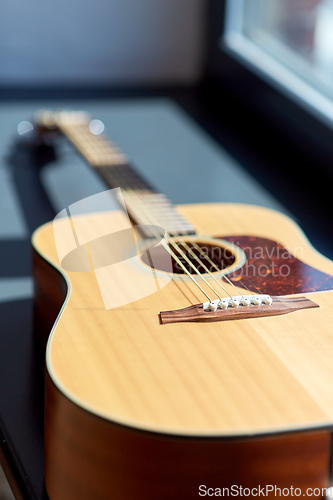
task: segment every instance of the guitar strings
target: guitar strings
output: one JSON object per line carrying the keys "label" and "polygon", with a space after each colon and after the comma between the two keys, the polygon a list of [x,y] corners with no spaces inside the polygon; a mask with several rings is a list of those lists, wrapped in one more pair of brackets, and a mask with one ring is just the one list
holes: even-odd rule
{"label": "guitar strings", "polygon": [[[177,249],[178,253],[180,250],[179,243],[181,246],[185,246],[190,253],[208,273],[230,297],[233,302],[233,298],[229,292],[216,278],[207,267],[189,247],[186,242],[178,242],[178,244],[169,239],[169,242]],[[200,255],[210,262],[216,270],[220,272],[221,270],[210,258],[202,249],[196,242],[191,242],[196,249],[200,252]],[[145,203],[132,188],[130,188],[124,192],[128,194],[132,193],[139,200],[140,204],[144,206],[146,212],[148,211],[154,218],[159,225],[160,223],[155,216],[147,207]],[[242,292],[226,275],[222,275],[222,279],[225,279],[236,291],[242,298],[245,304],[246,298]],[[189,260],[182,251],[182,256],[184,256],[186,261],[190,263],[191,267],[195,269],[200,276],[210,287],[219,298],[221,300],[222,300],[218,293],[214,290],[202,275]],[[245,289],[251,294],[254,300],[256,300],[255,294],[248,289],[243,280],[239,281]],[[260,295],[264,293],[260,290],[249,280],[252,286],[258,290]],[[170,234],[166,233],[168,238],[171,238]],[[178,234],[179,237],[185,236],[179,233]],[[143,193],[143,190],[138,189],[139,192]]]}
{"label": "guitar strings", "polygon": [[264,295],[264,294],[252,281],[248,279],[249,283],[258,291],[260,295]]}
{"label": "guitar strings", "polygon": [[[217,296],[221,300],[223,299],[210,284],[205,278],[199,270],[190,260],[187,256],[181,249],[179,245],[171,239],[171,235],[165,230],[168,239],[169,245],[170,243],[192,268],[200,277],[211,289]],[[160,225],[160,223],[158,220],[150,210],[148,210],[146,206],[134,190],[130,188],[125,192],[131,194],[133,200],[133,194],[137,198],[140,204],[144,206],[144,212],[148,212],[153,218],[156,222],[154,222]],[[204,264],[199,259],[199,263],[208,270]],[[226,289],[222,286],[222,287],[226,293]],[[145,217],[149,220],[149,217]],[[151,219],[149,223],[152,223]]]}
{"label": "guitar strings", "polygon": [[[178,244],[171,239],[171,235],[166,231],[165,231],[169,244],[171,244],[196,273],[206,284],[220,300],[224,300],[221,297],[192,262],[188,259],[187,255],[183,252]],[[144,207],[144,211],[140,209],[141,214],[142,212],[146,219],[151,225],[152,221],[145,213],[147,212],[155,219],[156,223],[160,225],[160,223],[153,213],[148,209],[146,205],[136,192],[131,187],[122,187],[124,193],[129,196],[133,202],[133,195],[136,197],[140,204]],[[167,244],[168,250],[164,244],[163,245],[168,252],[198,287],[201,290],[211,303],[212,299],[208,295],[176,256]],[[214,279],[229,297],[234,299],[228,291],[216,278],[208,269],[202,261],[194,255],[201,265]],[[118,171],[114,177],[122,180],[121,184],[124,185],[124,181],[128,185],[128,181],[120,176]],[[239,292],[236,286],[229,280],[230,284]],[[144,193],[143,189],[138,189],[139,192]],[[241,294],[243,300],[245,295]],[[134,201],[134,204],[137,208],[137,205]],[[220,269],[216,268],[219,272]]]}
{"label": "guitar strings", "polygon": [[[187,269],[181,261],[169,246],[170,245],[166,244],[161,239],[161,243],[166,250],[174,259],[180,266],[183,270],[190,278],[206,297],[211,304],[213,301],[211,298],[201,286]],[[197,273],[207,284],[218,297],[221,301],[222,299],[213,288],[202,275],[199,270],[197,270],[193,264],[187,259]],[[144,214],[142,210],[139,209],[140,211],[148,222],[150,226],[153,222]],[[126,189],[122,187],[122,189],[126,194],[130,193],[131,188]],[[157,231],[152,231],[157,239],[160,237]],[[184,253],[179,249],[179,254],[186,257]],[[171,236],[167,233],[166,233],[169,238]]]}
{"label": "guitar strings", "polygon": [[[190,278],[206,297],[211,304],[213,301],[211,298],[187,269],[169,246],[162,241],[162,245],[180,266],[183,270]],[[221,300],[223,299],[216,291],[208,282],[200,272],[176,244],[172,240],[168,240],[182,257],[185,259],[198,275],[209,287],[217,297]],[[133,190],[129,187],[127,188],[123,187],[122,190],[133,200],[132,192],[138,197],[140,202],[144,205],[146,211],[147,211],[147,207]],[[153,222],[145,215],[143,211],[139,209],[150,225]],[[124,180],[117,172],[114,178],[120,177],[121,183],[124,186]],[[155,238],[160,236],[155,230]],[[170,238],[172,237],[166,232],[167,237]],[[125,178],[125,184],[129,184]],[[158,221],[156,222],[160,225]],[[151,213],[150,211],[147,212]]]}
{"label": "guitar strings", "polygon": [[249,291],[249,289],[246,285],[242,279],[240,282],[244,288],[246,288],[247,291],[252,294],[252,295],[255,300],[255,296],[253,292],[252,293],[250,289]]}
{"label": "guitar strings", "polygon": [[[188,258],[178,245],[172,240],[170,234],[166,231],[165,231],[168,241],[177,251],[193,269],[196,273],[208,286],[219,299],[219,300],[223,300],[222,298],[210,284],[192,262]],[[211,303],[212,301],[210,298],[194,278],[191,274],[181,262],[172,250],[167,245],[163,245],[164,248],[168,247],[172,255],[175,259],[178,264],[180,264],[183,270],[186,270],[186,274],[191,277],[194,282],[201,290],[209,300]],[[149,212],[150,216],[152,215],[150,210],[147,210],[146,205],[139,199],[140,203],[145,207],[144,211],[139,208],[140,213],[142,213],[149,224],[153,224],[153,222],[144,212]],[[137,196],[131,188],[125,191],[130,197],[133,201],[132,193]],[[160,225],[158,220],[153,216],[156,222],[154,222]],[[159,234],[155,232],[155,236]],[[134,205],[138,206],[137,205],[134,201]]]}
{"label": "guitar strings", "polygon": [[[190,248],[186,242],[179,242],[176,245],[171,239],[170,243],[177,247],[178,252],[180,248],[179,244],[180,245],[186,248],[188,252],[192,255],[206,271],[218,284],[231,299],[233,299],[232,295],[229,292],[207,267]],[[218,267],[201,248],[196,242],[191,242],[205,259],[218,271],[222,271]],[[235,289],[237,293],[241,295],[242,299],[245,300],[244,294],[239,290],[236,286],[226,275],[221,276]],[[130,188],[124,192],[134,194],[139,201],[145,208],[147,212],[147,209],[145,204],[133,189]],[[156,219],[156,223],[161,224],[151,211],[148,212]],[[184,252],[181,253],[185,258],[185,260],[189,262],[189,260]],[[210,286],[208,282],[205,279],[200,272],[200,277]],[[199,271],[192,265],[192,266],[199,274]],[[179,234],[175,235],[180,237],[184,235]],[[214,290],[216,294],[220,298],[219,294]],[[167,233],[166,233],[169,238],[171,236]],[[139,192],[143,192],[140,189]]]}
{"label": "guitar strings", "polygon": [[[219,267],[218,267],[202,249],[195,241],[191,243],[210,264],[218,271],[220,271]],[[224,279],[231,285],[235,288],[242,297],[244,300],[245,298],[242,292],[226,275],[222,275],[222,279]],[[256,298],[254,294],[248,287],[245,283],[243,279],[239,281],[242,286],[252,295],[254,299]],[[247,280],[253,288],[255,288],[259,294],[260,295],[264,295],[264,294],[248,277]]]}
{"label": "guitar strings", "polygon": [[[167,251],[181,267],[191,279],[208,299],[210,303],[212,303],[212,299],[210,297],[199,284],[187,269],[176,255],[170,248],[169,245],[165,244],[161,239],[161,243],[163,246]],[[159,237],[160,236],[156,231],[155,233],[155,237]],[[149,219],[147,219],[148,221],[149,223]],[[213,288],[212,289],[214,292]]]}
{"label": "guitar strings", "polygon": [[[186,242],[180,241],[177,246],[179,249],[179,245],[180,245],[186,248],[188,252],[192,255],[206,271],[218,284],[231,299],[233,299],[232,295],[229,292],[207,267],[198,257],[188,245]],[[211,264],[216,270],[220,272],[221,270],[210,258],[195,241],[193,243],[191,240],[191,243],[199,252],[201,256]],[[245,300],[245,297],[241,290],[230,280],[228,276],[222,274],[222,280],[225,279],[229,285],[233,287],[238,294]],[[142,205],[146,207],[145,203],[141,200],[136,191],[143,193],[145,192],[142,189],[134,190],[130,188],[124,192],[129,193],[133,193],[139,200]],[[243,280],[239,281],[249,293],[255,298],[254,294],[249,289],[245,284]],[[259,291],[260,295],[264,294],[251,282],[249,283],[253,286]],[[153,216],[157,223],[161,224],[151,211],[149,211]],[[176,236],[180,237],[185,236],[182,234],[177,232]],[[167,233],[169,237],[171,236]]]}
{"label": "guitar strings", "polygon": [[[232,296],[228,291],[222,284],[222,283],[217,280],[217,279],[213,274],[199,258],[190,248],[186,242],[179,242],[180,245],[186,248],[188,252],[192,255],[192,257],[196,259],[199,263],[206,271],[218,284],[224,291],[224,292],[228,294],[231,299],[232,297]],[[178,236],[183,236],[179,234],[178,234]]]}
{"label": "guitar strings", "polygon": [[[193,245],[204,257],[217,271],[221,271],[219,268],[201,248],[196,242],[192,242]],[[230,285],[234,287],[237,292],[241,295],[243,299],[245,298],[243,294],[235,284],[230,280],[228,276],[224,275],[222,275],[222,279],[225,279]],[[242,280],[241,282],[249,292],[250,291],[244,284]]]}
{"label": "guitar strings", "polygon": [[[191,243],[200,253],[200,255],[204,257],[204,259],[208,261],[217,271],[222,271],[218,267],[202,249],[196,242],[191,242]],[[201,264],[206,270],[217,282],[226,292],[230,297],[231,299],[232,297],[231,295],[227,290],[217,279],[214,275],[205,265]],[[235,288],[238,293],[240,293],[243,299],[245,298],[241,291],[235,286],[227,276],[222,275],[222,279],[224,279],[225,278],[227,282]],[[181,242],[181,245],[186,247],[189,252],[190,252],[192,256],[198,259],[198,258],[191,248],[190,248],[186,242]],[[201,263],[200,259],[199,260]]]}

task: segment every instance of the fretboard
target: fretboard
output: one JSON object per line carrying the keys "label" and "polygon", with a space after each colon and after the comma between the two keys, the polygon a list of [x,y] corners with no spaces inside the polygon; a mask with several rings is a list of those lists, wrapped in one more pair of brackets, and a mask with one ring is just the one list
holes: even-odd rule
{"label": "fretboard", "polygon": [[[128,214],[135,224],[144,225],[151,224],[160,225],[171,235],[195,234],[195,228],[181,216],[166,196],[157,190],[140,174],[131,166],[126,156],[122,154],[116,146],[103,133],[96,135],[90,130],[91,119],[87,113],[66,111],[52,114],[53,121],[60,130],[72,143],[85,159],[103,179],[110,188],[121,187]],[[43,122],[43,116],[41,112],[38,119]],[[50,120],[50,115],[46,115],[44,121]]]}

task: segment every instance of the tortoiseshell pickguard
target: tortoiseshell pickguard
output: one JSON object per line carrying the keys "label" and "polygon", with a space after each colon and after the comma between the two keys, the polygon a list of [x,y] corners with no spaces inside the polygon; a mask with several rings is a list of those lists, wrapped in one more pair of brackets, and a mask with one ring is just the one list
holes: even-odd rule
{"label": "tortoiseshell pickguard", "polygon": [[310,292],[329,290],[333,289],[333,276],[329,275],[317,270],[291,255],[287,249],[277,242],[265,238],[250,236],[224,236],[220,238],[235,244],[245,252],[247,261],[243,267],[238,271],[227,276],[235,285],[242,286],[244,283],[248,289],[254,292],[258,289],[264,293],[272,295],[285,295]]}

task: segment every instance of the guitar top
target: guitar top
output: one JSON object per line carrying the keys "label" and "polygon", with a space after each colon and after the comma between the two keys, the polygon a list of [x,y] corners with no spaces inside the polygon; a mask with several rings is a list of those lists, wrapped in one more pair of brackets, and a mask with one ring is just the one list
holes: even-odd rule
{"label": "guitar top", "polygon": [[[122,200],[127,210],[76,215],[72,205],[66,216],[37,230],[32,239],[38,258],[51,265],[67,281],[64,303],[48,340],[47,369],[53,383],[69,400],[90,413],[132,428],[172,435],[193,436],[245,436],[328,426],[333,423],[333,309],[333,263],[321,255],[313,248],[297,225],[287,217],[272,210],[252,206],[225,204],[179,206],[175,208],[134,171],[124,156],[103,136],[89,132],[89,117],[73,113],[47,114],[39,118],[39,126],[47,131],[55,128],[65,134],[113,189],[122,188]],[[132,230],[128,215],[133,225],[142,228],[135,233],[141,249],[122,262],[112,256],[107,236]],[[60,244],[57,236],[62,230],[67,235]],[[166,232],[158,234],[158,225]],[[59,250],[62,245],[72,251]],[[85,265],[88,272],[79,272]]]}

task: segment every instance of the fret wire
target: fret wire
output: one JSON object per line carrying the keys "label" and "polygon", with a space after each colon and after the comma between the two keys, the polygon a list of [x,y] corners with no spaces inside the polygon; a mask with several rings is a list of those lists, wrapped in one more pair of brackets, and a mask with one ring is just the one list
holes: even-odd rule
{"label": "fret wire", "polygon": [[[178,221],[179,226],[182,226],[184,230],[184,227],[186,227],[186,224],[182,219],[178,217],[177,223]],[[168,216],[166,217],[164,217],[164,221],[167,222],[170,222],[170,218],[169,221],[168,220]],[[129,207],[132,211],[132,207],[131,204],[129,204]],[[141,203],[145,205],[146,207],[147,203],[143,202]],[[188,225],[187,227],[190,228]],[[135,211],[135,206],[134,209]],[[172,220],[171,222],[173,222]]]}
{"label": "fret wire", "polygon": [[[149,193],[144,193],[145,196],[145,194],[149,195],[151,193],[147,192]],[[134,192],[130,187],[128,188],[133,192]],[[143,193],[141,190],[138,192]],[[160,194],[159,196],[164,196]],[[171,206],[172,209],[171,203],[169,206]],[[126,190],[125,193],[127,192]],[[176,211],[175,213],[177,213]],[[128,186],[128,183],[127,184]]]}
{"label": "fret wire", "polygon": [[[126,159],[112,143],[104,137],[92,135],[88,127],[87,123],[82,123],[78,124],[74,117],[69,117],[67,112],[66,116],[60,114],[58,121],[58,125],[70,139],[73,143],[88,159],[91,164],[103,164],[107,165],[110,161],[112,164],[116,158],[120,164],[126,163]],[[103,149],[102,154],[99,154],[102,146]],[[98,146],[94,145],[98,142]]]}
{"label": "fret wire", "polygon": [[111,168],[104,167],[103,170],[99,171],[100,175],[111,185],[117,183],[117,187],[123,187],[131,183],[131,185],[135,184],[137,186],[143,186],[151,192],[151,189],[148,182],[143,179],[129,166],[122,166],[120,167],[109,167]]}

